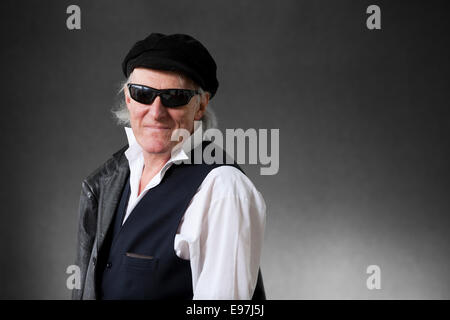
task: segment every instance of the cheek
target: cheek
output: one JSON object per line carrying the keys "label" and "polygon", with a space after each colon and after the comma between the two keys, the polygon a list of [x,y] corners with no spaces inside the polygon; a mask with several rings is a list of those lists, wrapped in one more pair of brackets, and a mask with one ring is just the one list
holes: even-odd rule
{"label": "cheek", "polygon": [[129,106],[128,109],[130,114],[130,118],[135,121],[141,119],[145,114],[147,109],[134,106]]}
{"label": "cheek", "polygon": [[193,114],[189,112],[190,113],[186,113],[179,117],[177,125],[177,127],[186,129],[187,130],[191,132],[194,126],[194,119]]}
{"label": "cheek", "polygon": [[189,129],[194,126],[193,125],[195,114],[195,107],[194,105],[190,105],[185,108],[179,109],[173,109],[169,110],[170,117],[177,123],[177,127],[185,128]]}

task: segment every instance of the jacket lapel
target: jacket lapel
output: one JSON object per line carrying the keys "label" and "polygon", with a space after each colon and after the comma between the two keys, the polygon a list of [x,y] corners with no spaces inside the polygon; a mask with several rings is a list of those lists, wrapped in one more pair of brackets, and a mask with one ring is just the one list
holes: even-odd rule
{"label": "jacket lapel", "polygon": [[117,159],[116,166],[112,166],[112,169],[109,175],[105,176],[102,182],[102,188],[99,201],[98,213],[97,236],[97,251],[101,248],[108,230],[111,224],[120,199],[123,188],[129,175],[129,167],[128,162],[122,148],[122,150],[115,154],[115,159]]}

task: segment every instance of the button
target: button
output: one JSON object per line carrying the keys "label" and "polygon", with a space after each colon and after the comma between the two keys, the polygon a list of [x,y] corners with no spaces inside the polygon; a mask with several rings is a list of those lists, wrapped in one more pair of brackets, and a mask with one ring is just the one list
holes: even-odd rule
{"label": "button", "polygon": [[112,263],[110,262],[109,261],[106,265],[106,268],[111,268],[112,267]]}
{"label": "button", "polygon": [[87,196],[90,200],[92,197],[92,193],[91,192],[87,192]]}
{"label": "button", "polygon": [[96,257],[93,257],[92,262],[95,267],[96,264]]}

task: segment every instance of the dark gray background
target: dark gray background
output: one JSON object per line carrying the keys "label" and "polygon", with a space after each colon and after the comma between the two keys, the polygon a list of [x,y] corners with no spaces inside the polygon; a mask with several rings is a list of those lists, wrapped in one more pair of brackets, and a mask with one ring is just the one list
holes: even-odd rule
{"label": "dark gray background", "polygon": [[[120,67],[121,60],[134,42],[153,32],[191,34],[205,44],[217,61],[220,88],[211,105],[219,116],[220,128],[280,128],[280,172],[274,176],[259,176],[259,166],[244,166],[247,173],[264,196],[268,207],[262,267],[268,299],[364,298],[371,299],[450,298],[449,261],[449,90],[448,4],[435,1],[58,1],[41,1],[0,1],[1,60],[2,162],[0,249],[0,298],[21,299],[67,299],[70,294],[66,286],[66,266],[73,264],[76,243],[77,211],[81,180],[127,142],[123,130],[114,124],[110,110],[116,98],[117,85],[123,78]],[[382,9],[382,31],[368,31],[365,25],[366,7],[377,3]],[[66,28],[66,7],[71,4],[80,5],[82,15],[82,30],[70,31]],[[382,274],[382,289],[371,291],[366,288],[366,267],[372,264],[380,265]]]}

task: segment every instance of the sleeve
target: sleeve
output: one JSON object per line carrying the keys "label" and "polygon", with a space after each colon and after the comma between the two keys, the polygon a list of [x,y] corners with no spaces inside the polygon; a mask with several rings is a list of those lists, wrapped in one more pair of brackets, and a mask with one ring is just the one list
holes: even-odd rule
{"label": "sleeve", "polygon": [[265,226],[266,206],[263,198],[248,178],[237,169],[233,167],[233,174],[217,176],[206,190],[210,192],[211,200],[208,206],[204,206],[205,211],[203,215],[201,231],[198,241],[197,250],[192,250],[191,262],[195,263],[193,278],[197,280],[194,286],[194,294],[193,299],[213,299],[244,300],[251,299],[256,286],[260,262]]}
{"label": "sleeve", "polygon": [[75,263],[80,269],[80,275],[81,289],[72,289],[72,299],[77,300],[82,298],[87,269],[95,237],[97,222],[97,201],[94,194],[88,184],[84,180],[82,184],[78,213],[79,211],[78,236]]}

